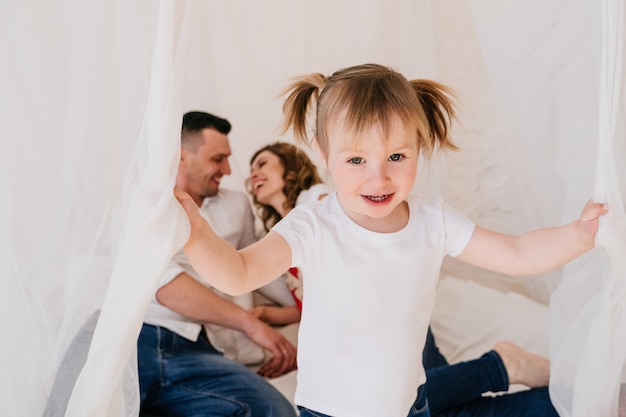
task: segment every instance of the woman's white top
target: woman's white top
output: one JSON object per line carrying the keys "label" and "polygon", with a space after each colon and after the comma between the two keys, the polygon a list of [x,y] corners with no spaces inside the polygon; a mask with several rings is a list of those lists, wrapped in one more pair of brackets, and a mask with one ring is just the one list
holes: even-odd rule
{"label": "woman's white top", "polygon": [[410,211],[408,224],[402,230],[392,233],[377,233],[360,227],[347,216],[339,205],[336,194],[332,193],[322,200],[298,206],[272,229],[286,239],[292,251],[292,265],[303,270],[304,300],[298,347],[298,381],[295,399],[296,404],[337,417],[405,417],[416,398],[418,387],[426,381],[422,362],[422,352],[433,305],[441,264],[445,255],[458,256],[466,246],[474,230],[474,223],[446,204],[438,196],[410,196],[408,200]]}

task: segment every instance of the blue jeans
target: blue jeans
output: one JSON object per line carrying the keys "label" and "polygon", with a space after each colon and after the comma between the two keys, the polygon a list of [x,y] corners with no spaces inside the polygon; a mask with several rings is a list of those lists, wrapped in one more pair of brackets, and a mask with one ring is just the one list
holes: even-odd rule
{"label": "blue jeans", "polygon": [[559,417],[551,402],[547,387],[542,387],[510,394],[504,394],[494,397],[483,397],[482,394],[489,391],[496,392],[508,390],[509,384],[507,372],[499,355],[494,351],[489,351],[478,359],[457,364],[449,365],[436,346],[434,337],[429,328],[426,344],[423,353],[423,361],[427,376],[426,388],[430,412],[433,417]]}
{"label": "blue jeans", "polygon": [[295,417],[296,413],[292,405],[283,395],[264,379],[241,364],[225,357],[219,352],[202,336],[196,342],[192,342],[164,328],[144,324],[138,340],[138,365],[142,413],[171,417],[231,417],[235,416],[256,417]]}

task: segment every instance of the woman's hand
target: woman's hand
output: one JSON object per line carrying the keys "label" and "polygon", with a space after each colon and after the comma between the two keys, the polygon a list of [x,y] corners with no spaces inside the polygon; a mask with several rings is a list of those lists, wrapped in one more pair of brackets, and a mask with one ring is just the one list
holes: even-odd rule
{"label": "woman's hand", "polygon": [[300,310],[295,306],[289,306],[285,307],[279,306],[271,306],[262,305],[253,307],[250,311],[252,315],[269,324],[276,325],[285,325],[300,322]]}

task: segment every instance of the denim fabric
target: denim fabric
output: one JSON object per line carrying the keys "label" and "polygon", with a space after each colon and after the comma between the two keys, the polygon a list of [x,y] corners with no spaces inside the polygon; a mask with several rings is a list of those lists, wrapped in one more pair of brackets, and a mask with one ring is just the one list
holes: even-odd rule
{"label": "denim fabric", "polygon": [[431,416],[429,404],[430,400],[428,398],[428,391],[426,386],[424,384],[418,388],[417,397],[415,402],[409,412],[407,417],[429,417]]}
{"label": "denim fabric", "polygon": [[463,405],[445,409],[432,414],[433,417],[546,417],[558,417],[558,414],[554,408],[549,398],[548,387],[540,387],[540,388],[492,397],[482,397],[468,402]]}
{"label": "denim fabric", "polygon": [[424,368],[427,371],[431,369],[443,366],[448,365],[448,362],[444,356],[440,352],[436,344],[435,339],[430,327],[429,327],[427,332],[427,336],[425,346],[423,350],[422,356],[422,360]]}
{"label": "denim fabric", "polygon": [[509,384],[507,373],[500,356],[494,351],[487,352],[481,358],[474,360],[451,365],[447,365],[447,361],[439,352],[436,346],[434,337],[429,329],[425,348],[423,352],[423,359],[427,377],[426,387],[430,412],[432,417],[559,417],[550,400],[547,387],[538,388],[511,394],[503,394],[497,397],[481,396],[487,392],[496,392],[508,390]]}
{"label": "denim fabric", "polygon": [[144,324],[138,340],[138,361],[141,404],[142,412],[171,417],[179,416],[190,417],[231,417],[235,416],[256,417],[295,417],[296,413],[293,407],[285,397],[264,379],[241,364],[226,358],[211,345],[204,337],[200,337],[197,342],[192,342],[164,328]]}
{"label": "denim fabric", "polygon": [[326,414],[324,414],[308,409],[304,407],[298,407],[299,413],[299,417],[333,417]]}

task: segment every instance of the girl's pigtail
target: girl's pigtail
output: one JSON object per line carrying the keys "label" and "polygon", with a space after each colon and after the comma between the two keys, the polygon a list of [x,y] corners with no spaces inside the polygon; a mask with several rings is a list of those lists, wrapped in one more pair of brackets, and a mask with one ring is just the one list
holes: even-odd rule
{"label": "girl's pigtail", "polygon": [[428,145],[431,149],[454,150],[458,149],[449,136],[452,120],[455,116],[452,99],[454,97],[453,92],[450,88],[442,84],[429,80],[413,80],[411,83],[423,107],[428,124]]}
{"label": "girl's pigtail", "polygon": [[306,122],[309,106],[312,99],[317,100],[321,91],[324,87],[326,83],[326,77],[322,74],[318,73],[314,73],[297,78],[283,91],[282,95],[287,95],[283,107],[283,122],[281,130],[282,135],[292,128],[296,140],[309,144],[307,136],[307,126]]}

